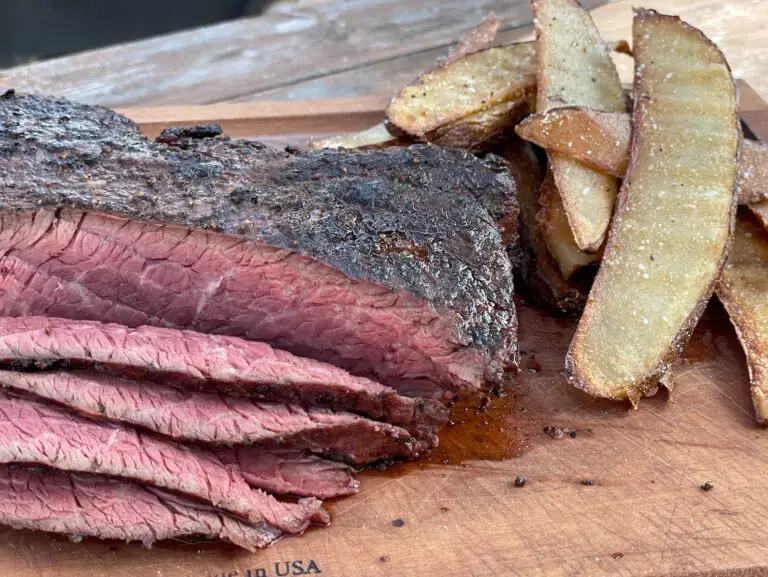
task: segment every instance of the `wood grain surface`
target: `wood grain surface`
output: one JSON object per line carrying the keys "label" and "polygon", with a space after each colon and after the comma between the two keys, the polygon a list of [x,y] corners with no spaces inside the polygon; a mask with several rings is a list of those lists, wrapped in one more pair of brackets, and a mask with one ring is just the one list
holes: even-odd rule
{"label": "wood grain surface", "polygon": [[[651,576],[768,575],[768,541],[763,536],[768,507],[768,436],[753,419],[744,357],[720,303],[713,302],[699,325],[684,358],[674,369],[674,397],[662,393],[642,401],[638,412],[625,405],[593,400],[567,384],[562,374],[563,361],[576,321],[554,318],[519,301],[522,372],[509,382],[509,396],[484,413],[470,410],[468,422],[463,407],[455,408],[456,427],[443,432],[443,445],[429,462],[399,465],[387,471],[364,471],[359,495],[329,503],[333,526],[288,539],[253,555],[221,544],[161,543],[149,552],[137,546],[91,540],[75,544],[64,538],[38,533],[0,529],[0,574],[27,577],[190,577],[273,577],[302,574],[339,577],[449,575],[602,575]],[[754,91],[742,84],[742,111],[755,135],[768,140],[768,109]],[[201,117],[200,108],[172,110],[176,121]],[[161,121],[169,111],[143,110],[145,120]],[[483,460],[483,456],[518,453],[517,457],[496,461]],[[327,114],[334,106],[326,101],[318,110]],[[524,488],[514,485],[518,475],[527,478]],[[714,486],[709,492],[700,488],[707,480]],[[376,103],[361,102],[359,110]]]}
{"label": "wood grain surface", "polygon": [[[528,0],[376,0],[306,1],[278,3],[277,8],[264,16],[226,23],[0,71],[0,87],[59,94],[84,102],[121,107],[343,98],[375,94],[388,96],[434,63],[460,35],[494,9],[502,21],[499,42],[512,42],[532,37]],[[590,8],[604,3],[592,13],[605,39],[631,39],[631,10],[635,4],[680,16],[712,37],[722,47],[737,77],[746,79],[763,98],[768,98],[768,51],[763,49],[768,39],[768,2],[762,0],[622,0],[605,4],[605,0],[586,0],[581,3]],[[623,82],[632,81],[631,58],[618,56],[617,61]]]}
{"label": "wood grain surface", "polygon": [[[0,86],[65,96],[82,102],[115,106],[207,104],[228,101],[279,100],[278,91],[326,77],[333,77],[327,89],[299,90],[290,96],[297,100],[360,96],[373,93],[388,94],[421,72],[462,35],[492,11],[498,15],[507,38],[514,29],[532,22],[528,0],[350,0],[330,2],[305,2],[278,4],[278,9],[259,17],[234,21],[0,71]],[[375,77],[368,67],[379,64],[398,74]],[[336,75],[354,72],[354,88]],[[583,0],[587,8],[602,4],[606,0]]]}
{"label": "wood grain surface", "polygon": [[[567,385],[562,375],[563,359],[576,323],[551,317],[519,303],[523,368],[503,406],[507,415],[480,417],[447,433],[444,453],[481,455],[486,448],[471,439],[490,436],[523,454],[500,461],[471,459],[461,464],[424,463],[362,473],[362,493],[330,504],[334,524],[250,555],[227,545],[166,543],[147,551],[137,546],[91,540],[75,544],[57,536],[0,529],[0,575],[25,577],[186,577],[190,576],[267,577],[298,574],[299,561],[304,574],[333,576],[512,575],[709,576],[768,575],[768,543],[764,529],[768,515],[768,433],[754,424],[744,357],[721,306],[713,302],[698,328],[683,360],[674,368],[675,392],[671,399],[664,393],[642,401],[640,409],[593,400]],[[767,95],[763,41],[749,49],[766,28],[768,2],[687,0],[648,3],[661,10],[670,7],[710,34],[723,46],[736,73],[747,77],[758,92],[742,86],[742,116],[757,136],[768,141],[768,111],[757,94]],[[241,131],[270,135],[273,142],[299,142],[329,126],[341,132],[377,113],[382,98],[343,103],[356,109],[337,123],[339,103],[320,102],[304,115],[300,106],[229,109],[141,109],[147,131],[157,130],[167,117],[177,120],[224,119]],[[231,100],[242,77],[224,90],[218,80],[200,77],[185,88],[184,98],[176,100],[178,84],[163,85],[149,70],[143,78],[159,82],[146,93],[121,92],[132,83],[127,72],[111,90],[106,82],[71,81],[76,65],[69,71],[52,67],[38,79],[43,90],[61,88],[83,100],[127,104],[173,104]],[[277,86],[276,76],[264,81],[267,91],[251,93],[253,100],[313,94],[313,82],[347,83],[351,90],[326,93],[348,96],[366,88],[364,77],[371,74],[366,94],[373,93],[398,70],[396,56],[316,78],[293,76],[295,83]],[[608,38],[629,37],[628,1],[598,8],[594,16]],[[560,440],[543,431],[550,426],[566,432]],[[423,48],[430,61],[445,49]],[[317,11],[324,4],[315,0],[304,10]],[[517,488],[513,479],[522,474],[528,482]],[[459,37],[461,12],[451,33]],[[29,69],[15,78],[37,78]],[[699,487],[708,480],[714,487],[708,492]],[[503,33],[524,35],[525,28]]]}
{"label": "wood grain surface", "polygon": [[[685,360],[675,368],[675,393],[671,400],[663,393],[643,401],[638,412],[624,405],[595,401],[565,383],[562,373],[563,360],[575,323],[552,318],[521,304],[520,319],[524,369],[514,390],[513,413],[485,424],[502,440],[518,426],[529,436],[523,456],[499,462],[469,461],[461,465],[402,465],[386,472],[371,471],[362,475],[361,494],[332,503],[333,526],[285,540],[252,555],[224,545],[157,544],[150,552],[137,546],[87,540],[77,544],[45,534],[7,530],[0,532],[0,575],[60,577],[167,577],[214,576],[279,575],[285,562],[301,561],[305,569],[312,560],[324,576],[519,575],[625,575],[629,576],[768,575],[768,541],[764,537],[768,503],[768,435],[754,424],[743,356],[722,309],[714,305],[699,326]],[[542,431],[547,426],[576,431],[576,438],[555,439]],[[518,474],[527,477],[522,489],[513,483]],[[706,493],[699,487],[708,480],[715,487]]]}

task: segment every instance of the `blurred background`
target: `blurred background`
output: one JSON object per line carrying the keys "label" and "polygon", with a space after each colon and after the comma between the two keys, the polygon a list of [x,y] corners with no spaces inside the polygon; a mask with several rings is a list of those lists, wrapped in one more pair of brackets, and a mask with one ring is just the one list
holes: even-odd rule
{"label": "blurred background", "polygon": [[0,68],[29,63],[48,58],[199,26],[260,14],[272,0],[0,0]]}

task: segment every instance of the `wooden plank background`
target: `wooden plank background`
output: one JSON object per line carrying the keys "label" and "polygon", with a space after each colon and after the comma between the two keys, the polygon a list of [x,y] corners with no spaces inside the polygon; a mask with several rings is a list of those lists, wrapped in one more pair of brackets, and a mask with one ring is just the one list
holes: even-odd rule
{"label": "wooden plank background", "polygon": [[[505,43],[531,37],[530,16],[527,0],[336,0],[284,2],[263,16],[174,34],[0,71],[0,87],[57,94],[84,102],[119,107],[345,98],[374,94],[387,96],[431,65],[465,31],[494,10],[503,22],[499,40]],[[701,29],[721,45],[737,77],[746,79],[764,98],[768,97],[768,50],[763,49],[768,38],[768,2],[761,0],[619,0],[592,11],[605,39],[631,38],[631,7],[637,4],[680,16]],[[631,81],[631,59],[618,58],[623,81]],[[600,0],[584,0],[587,8],[605,3]]]}
{"label": "wooden plank background", "polygon": [[[462,464],[414,464],[363,473],[361,494],[331,504],[334,524],[251,555],[224,545],[165,543],[148,552],[136,546],[87,540],[77,545],[56,536],[0,529],[0,575],[59,577],[211,577],[276,576],[285,562],[300,561],[306,570],[311,559],[325,576],[519,575],[704,576],[768,575],[768,543],[764,529],[768,512],[768,434],[754,424],[743,355],[721,307],[711,306],[674,374],[676,387],[672,400],[662,394],[642,402],[640,411],[591,399],[566,384],[562,374],[563,358],[575,326],[573,321],[551,318],[521,303],[519,308],[524,369],[504,410],[485,425],[475,420],[445,435],[446,444],[463,451],[478,432],[526,449],[521,456],[496,462],[474,459]],[[173,43],[153,40],[4,71],[0,85],[68,95],[80,100],[124,106],[193,104],[374,95],[371,99],[292,105],[259,104],[256,108],[218,109],[242,131],[250,114],[265,119],[258,129],[275,132],[288,125],[311,132],[328,127],[344,130],[346,119],[363,122],[380,109],[387,94],[433,62],[452,41],[493,7],[506,22],[503,40],[522,38],[530,32],[521,2],[416,2],[352,0],[335,6],[321,2],[305,2],[253,20],[175,35]],[[764,0],[671,0],[647,3],[662,11],[679,13],[720,42],[736,74],[747,78],[758,93],[742,88],[742,114],[758,137],[768,138],[768,112],[756,94],[768,95],[765,41],[768,5]],[[606,38],[629,37],[631,3],[623,1],[600,7],[593,13]],[[207,118],[212,109],[144,110],[153,131],[166,116]],[[576,438],[553,439],[542,429],[553,426],[577,431]],[[522,489],[513,484],[517,474],[529,479]],[[625,81],[631,79],[625,62],[619,64]],[[714,483],[712,492],[699,489],[704,480]]]}

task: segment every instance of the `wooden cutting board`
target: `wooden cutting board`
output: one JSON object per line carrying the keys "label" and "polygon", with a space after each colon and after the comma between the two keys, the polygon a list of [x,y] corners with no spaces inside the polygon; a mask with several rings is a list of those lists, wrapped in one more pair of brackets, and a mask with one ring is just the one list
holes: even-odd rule
{"label": "wooden cutting board", "polygon": [[[510,381],[508,397],[496,400],[486,413],[468,405],[454,407],[456,425],[445,430],[443,446],[427,463],[398,465],[386,471],[362,472],[360,495],[329,503],[334,523],[251,555],[228,545],[163,543],[148,551],[138,546],[89,540],[75,545],[64,538],[23,531],[0,530],[0,576],[220,577],[270,577],[318,574],[326,577],[456,575],[671,575],[768,575],[768,433],[754,424],[744,357],[720,304],[712,302],[684,358],[674,369],[675,389],[671,398],[663,392],[642,401],[639,411],[630,411],[626,405],[597,401],[566,385],[562,374],[563,360],[576,322],[552,317],[519,302],[522,373]],[[219,121],[232,136],[259,136],[284,145],[306,142],[307,135],[364,128],[382,118],[383,100],[375,98],[340,101],[129,110],[124,112],[141,123],[148,134],[156,134],[162,125]],[[768,141],[768,107],[742,83],[742,116],[756,135]],[[527,478],[523,488],[515,485],[517,475]],[[708,480],[714,486],[708,492],[699,487]],[[506,457],[492,462],[477,457]]]}

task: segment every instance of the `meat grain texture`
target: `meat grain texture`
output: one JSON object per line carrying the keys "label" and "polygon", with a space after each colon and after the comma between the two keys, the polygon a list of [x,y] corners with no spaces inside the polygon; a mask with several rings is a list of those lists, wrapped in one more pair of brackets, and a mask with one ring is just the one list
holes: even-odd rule
{"label": "meat grain texture", "polygon": [[468,153],[425,145],[381,151],[315,151],[291,153],[269,149],[259,143],[170,135],[163,144],[149,142],[132,122],[108,110],[49,97],[16,95],[0,100],[0,188],[4,191],[0,230],[0,315],[43,315],[114,322],[130,326],[149,324],[263,340],[297,354],[334,363],[358,375],[375,377],[405,393],[449,397],[458,389],[480,390],[487,381],[500,382],[505,367],[517,362],[516,323],[510,265],[494,221],[476,199],[489,194],[507,195],[513,183],[502,164],[478,160]]}
{"label": "meat grain texture", "polygon": [[148,547],[160,539],[203,538],[227,541],[252,551],[270,544],[282,535],[279,530],[267,524],[251,525],[211,507],[192,502],[166,491],[113,479],[55,471],[21,469],[4,466],[0,470],[0,523],[19,529],[43,530],[81,538],[87,536],[131,542],[137,541]]}
{"label": "meat grain texture", "polygon": [[427,439],[416,439],[406,430],[391,424],[371,420],[352,413],[319,408],[308,408],[298,404],[259,401],[251,398],[188,392],[157,384],[77,371],[53,371],[23,372],[0,370],[0,386],[19,394],[26,394],[41,400],[66,407],[88,416],[127,423],[174,439],[214,445],[254,445],[264,449],[286,447],[328,454],[357,465],[381,459],[416,458],[436,437],[433,430]]}

